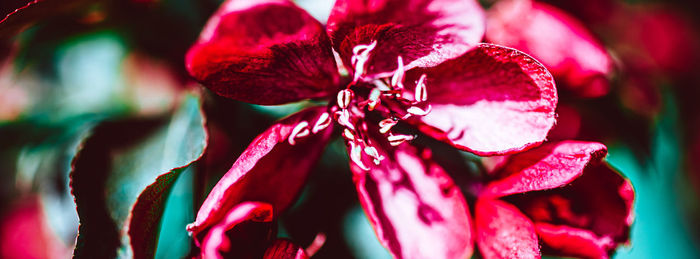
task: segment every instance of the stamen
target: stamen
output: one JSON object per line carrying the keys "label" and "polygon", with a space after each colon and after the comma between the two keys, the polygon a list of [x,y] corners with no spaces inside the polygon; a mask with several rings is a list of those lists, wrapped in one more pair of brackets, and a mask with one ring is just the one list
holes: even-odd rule
{"label": "stamen", "polygon": [[393,75],[391,81],[391,86],[398,89],[402,89],[403,88],[403,84],[405,73],[403,61],[400,55],[397,59],[398,67],[394,74]]}
{"label": "stamen", "polygon": [[350,156],[352,161],[358,166],[364,170],[366,171],[370,169],[362,163],[362,148],[357,144],[353,141],[350,142],[351,146],[351,152]]}
{"label": "stamen", "polygon": [[431,109],[431,107],[432,106],[428,105],[426,110],[424,110],[416,106],[409,107],[407,110],[407,112],[411,114],[420,116],[424,116],[430,113]]}
{"label": "stamen", "polygon": [[368,110],[372,111],[372,109],[373,111],[378,103],[379,105],[380,100],[381,92],[382,91],[377,88],[373,88],[369,95]]}
{"label": "stamen", "polygon": [[325,112],[320,115],[313,128],[312,131],[314,134],[328,127],[332,122],[332,121],[328,113],[326,112]]}
{"label": "stamen", "polygon": [[348,128],[352,130],[356,130],[355,129],[354,125],[350,122],[350,117],[348,109],[343,109],[343,110],[335,112],[335,116],[337,116],[336,120],[337,120],[339,124]]}
{"label": "stamen", "polygon": [[387,137],[387,139],[392,146],[397,146],[401,144],[406,141],[409,141],[414,139],[414,137],[410,135],[391,135]]}
{"label": "stamen", "polygon": [[308,128],[308,122],[304,121],[299,122],[292,131],[288,138],[288,141],[290,145],[294,145],[296,144],[295,139],[296,138],[308,136],[310,132]]}
{"label": "stamen", "polygon": [[338,93],[337,98],[337,102],[338,106],[342,109],[346,109],[349,105],[353,99],[354,95],[353,91],[349,89],[343,89]]}
{"label": "stamen", "polygon": [[375,164],[375,165],[379,165],[380,163],[384,158],[383,156],[380,156],[376,148],[372,146],[366,146],[364,150],[365,153],[373,158],[374,158],[373,161]]}
{"label": "stamen", "polygon": [[378,41],[372,41],[372,43],[368,45],[358,45],[353,48],[353,54],[354,54],[351,58],[351,63],[355,69],[353,82],[357,82],[363,74],[364,76],[366,63],[369,59],[370,52],[376,47]]}
{"label": "stamen", "polygon": [[379,128],[380,126],[379,132],[383,134],[385,134],[394,126],[399,122],[391,118],[387,118],[379,122]]}
{"label": "stamen", "polygon": [[326,240],[326,235],[323,233],[318,233],[312,242],[305,250],[306,255],[310,258],[311,257],[323,246]]}
{"label": "stamen", "polygon": [[355,136],[349,129],[345,128],[343,134],[346,139],[353,141],[355,140]]}
{"label": "stamen", "polygon": [[382,80],[377,79],[372,82],[375,86],[375,88],[377,88],[381,91],[388,91],[392,89]]}
{"label": "stamen", "polygon": [[420,102],[424,102],[427,101],[427,90],[425,82],[426,78],[426,74],[422,74],[416,86],[415,90],[415,94],[414,96],[416,101]]}

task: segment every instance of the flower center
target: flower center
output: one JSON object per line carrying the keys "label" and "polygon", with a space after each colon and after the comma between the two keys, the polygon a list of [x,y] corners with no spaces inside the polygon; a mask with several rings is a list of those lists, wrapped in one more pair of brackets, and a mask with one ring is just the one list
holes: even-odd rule
{"label": "flower center", "polygon": [[[374,79],[369,82],[362,81],[366,68],[366,63],[376,45],[376,40],[368,45],[357,45],[353,50],[353,56],[351,60],[355,73],[352,82],[344,89],[338,92],[336,105],[331,110],[337,123],[344,128],[342,135],[349,144],[351,148],[350,156],[352,161],[361,168],[368,170],[362,159],[364,155],[369,156],[374,163],[378,165],[384,158],[377,152],[376,143],[372,143],[368,130],[377,130],[379,134],[384,136],[390,145],[396,146],[406,141],[413,140],[415,136],[395,133],[392,129],[399,121],[408,119],[412,116],[426,116],[430,111],[430,106],[427,102],[426,77],[425,73],[416,81],[413,93],[404,89],[405,69],[401,56],[397,57],[398,67],[390,78],[384,78]],[[365,112],[376,111],[384,118],[379,121],[377,125],[368,127],[365,117]]]}
{"label": "flower center", "polygon": [[[368,61],[377,42],[375,41],[367,45],[358,45],[353,48],[353,55],[350,60],[354,70],[353,80],[343,89],[339,91],[336,97],[336,102],[330,109],[330,113],[322,113],[311,128],[309,122],[303,121],[297,124],[290,135],[288,141],[292,146],[296,143],[294,139],[314,134],[328,127],[334,119],[343,129],[342,136],[350,146],[350,158],[356,165],[365,170],[370,170],[363,161],[364,156],[378,166],[384,158],[379,153],[370,136],[383,135],[390,145],[397,146],[407,141],[413,140],[416,136],[396,133],[391,129],[401,121],[416,116],[426,116],[432,108],[427,101],[427,91],[426,86],[427,76],[423,73],[415,83],[414,91],[409,91],[404,86],[406,73],[402,57],[397,57],[398,66],[391,77],[372,79],[364,78]],[[375,112],[381,115],[381,120],[375,125],[369,125],[365,118],[366,112]],[[377,133],[369,132],[369,130],[377,131]]]}

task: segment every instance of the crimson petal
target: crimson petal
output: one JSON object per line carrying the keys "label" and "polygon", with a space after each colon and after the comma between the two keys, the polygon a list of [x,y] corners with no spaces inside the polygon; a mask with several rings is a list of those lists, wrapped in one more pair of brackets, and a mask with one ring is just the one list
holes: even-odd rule
{"label": "crimson petal", "polygon": [[[586,168],[582,176],[564,187],[555,189],[510,196],[506,198],[517,206],[537,224],[537,230],[543,241],[543,250],[549,254],[564,256],[586,256],[602,251],[606,254],[611,254],[619,244],[628,242],[630,226],[633,222],[632,206],[634,199],[634,191],[629,181],[621,176],[606,164],[600,164]],[[595,247],[595,249],[581,249],[582,246]]]}
{"label": "crimson petal", "polygon": [[494,43],[516,48],[532,55],[540,61],[559,79],[563,80],[564,84],[583,96],[596,97],[606,94],[609,90],[608,78],[613,68],[613,61],[602,45],[585,27],[582,23],[564,12],[546,4],[528,1],[501,1],[489,10],[486,35],[488,40]]}
{"label": "crimson petal", "polygon": [[537,148],[510,156],[501,170],[497,172],[496,179],[490,182],[479,196],[486,197],[499,197],[517,193],[549,189],[560,187],[572,181],[581,175],[586,167],[590,164],[599,163],[607,153],[607,149],[603,144],[592,142],[564,141],[563,142],[549,143]]}
{"label": "crimson petal", "polygon": [[267,241],[272,238],[272,232],[273,208],[270,204],[259,202],[244,202],[237,205],[230,210],[222,221],[212,227],[203,240],[201,247],[201,258],[205,259],[220,258],[224,258],[221,254],[229,254],[233,253],[237,258],[249,258],[259,257],[264,253]]}
{"label": "crimson petal", "polygon": [[540,63],[523,53],[513,49],[489,44],[482,44],[456,59],[450,60],[434,68],[424,69],[413,69],[407,73],[407,82],[414,82],[423,74],[427,75],[428,102],[432,105],[432,112],[422,118],[420,128],[426,133],[451,144],[458,148],[482,155],[497,155],[520,151],[541,143],[555,122],[555,109],[557,102],[557,96],[553,78]]}
{"label": "crimson petal", "polygon": [[475,211],[475,223],[477,234],[477,243],[484,258],[540,258],[538,241],[533,222],[518,210],[515,206],[499,200],[479,199],[477,202]]}
{"label": "crimson petal", "polygon": [[308,259],[309,257],[306,253],[303,248],[298,245],[287,239],[277,239],[271,246],[267,248],[263,257],[265,259]]}
{"label": "crimson petal", "polygon": [[322,97],[335,88],[339,77],[330,45],[330,41],[321,24],[304,11],[288,1],[279,0],[236,1],[229,0],[212,16],[202,32],[198,41],[188,52],[186,58],[187,69],[193,77],[218,94],[230,98],[256,104],[280,104],[308,98]]}
{"label": "crimson petal", "polygon": [[616,247],[615,241],[608,237],[600,238],[590,231],[566,226],[561,226],[544,223],[536,223],[537,232],[542,241],[551,249],[558,252],[558,254],[588,258],[608,258],[608,251]]}
{"label": "crimson petal", "polygon": [[[377,165],[366,159],[369,170],[365,171],[356,164],[351,163],[355,183],[361,203],[372,225],[380,242],[397,258],[468,258],[473,252],[470,218],[468,208],[462,193],[443,169],[430,158],[430,151],[426,149],[419,154],[417,149],[405,144],[393,150],[381,148],[377,150],[379,155],[385,158]],[[361,143],[362,151],[367,148]],[[363,158],[369,158],[365,154]]]}
{"label": "crimson petal", "polygon": [[422,0],[374,0],[370,1],[348,0],[337,0],[331,12],[328,23],[328,31],[331,36],[335,50],[339,52],[346,66],[350,64],[354,46],[361,44],[369,44],[376,39],[377,43],[367,64],[367,78],[373,78],[394,71],[397,67],[397,57],[401,56],[408,69],[415,67],[429,67],[437,65],[446,60],[459,56],[481,41],[485,30],[483,10],[475,0],[438,0],[434,1]]}
{"label": "crimson petal", "polygon": [[188,226],[188,230],[196,234],[223,218],[229,209],[243,201],[259,201],[271,203],[277,214],[289,206],[304,183],[313,166],[320,156],[332,133],[332,127],[328,127],[314,134],[310,132],[308,136],[296,138],[294,146],[289,143],[290,136],[298,125],[307,123],[312,127],[325,111],[325,107],[314,107],[299,112],[273,125],[255,139],[211,191],[198,212],[195,222]]}

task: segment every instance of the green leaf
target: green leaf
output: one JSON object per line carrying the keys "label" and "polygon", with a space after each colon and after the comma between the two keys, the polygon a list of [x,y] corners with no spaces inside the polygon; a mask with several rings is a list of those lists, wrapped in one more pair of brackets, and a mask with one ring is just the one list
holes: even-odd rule
{"label": "green leaf", "polygon": [[[74,159],[71,175],[71,188],[77,207],[80,223],[74,257],[79,258],[110,258],[121,257],[152,258],[155,252],[155,246],[166,199],[178,177],[193,163],[201,157],[206,144],[206,135],[198,98],[188,95],[183,101],[179,109],[169,118],[129,119],[102,123],[94,129],[92,135],[83,142],[82,147]],[[137,236],[133,241],[127,233]]]}

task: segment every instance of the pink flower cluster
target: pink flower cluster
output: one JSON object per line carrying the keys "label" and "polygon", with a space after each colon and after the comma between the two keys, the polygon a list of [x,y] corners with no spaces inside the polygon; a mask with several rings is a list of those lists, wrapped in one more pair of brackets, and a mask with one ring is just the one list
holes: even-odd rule
{"label": "pink flower cluster", "polygon": [[[248,103],[272,105],[310,99],[326,100],[328,105],[308,108],[279,121],[255,139],[212,190],[188,229],[194,236],[203,258],[246,257],[304,258],[319,247],[304,249],[287,239],[276,239],[273,222],[291,204],[329,140],[338,134],[345,141],[360,203],[364,209],[380,242],[397,258],[469,258],[474,252],[474,243],[484,258],[536,258],[544,254],[603,258],[612,254],[619,244],[627,242],[634,194],[630,183],[603,162],[607,149],[601,143],[576,141],[544,142],[556,119],[557,92],[554,78],[592,97],[607,91],[607,78],[611,65],[610,57],[582,26],[549,6],[500,6],[486,13],[475,0],[393,0],[375,1],[337,0],[325,27],[288,0],[226,1],[211,18],[185,59],[189,74],[217,94]],[[456,186],[447,167],[434,159],[430,148],[413,143],[415,137],[431,137],[484,158],[487,174],[466,186]],[[538,60],[513,48],[481,42],[485,34],[490,41],[534,53]],[[520,12],[534,13],[533,20],[522,21]],[[404,128],[416,129],[418,136]]]}

